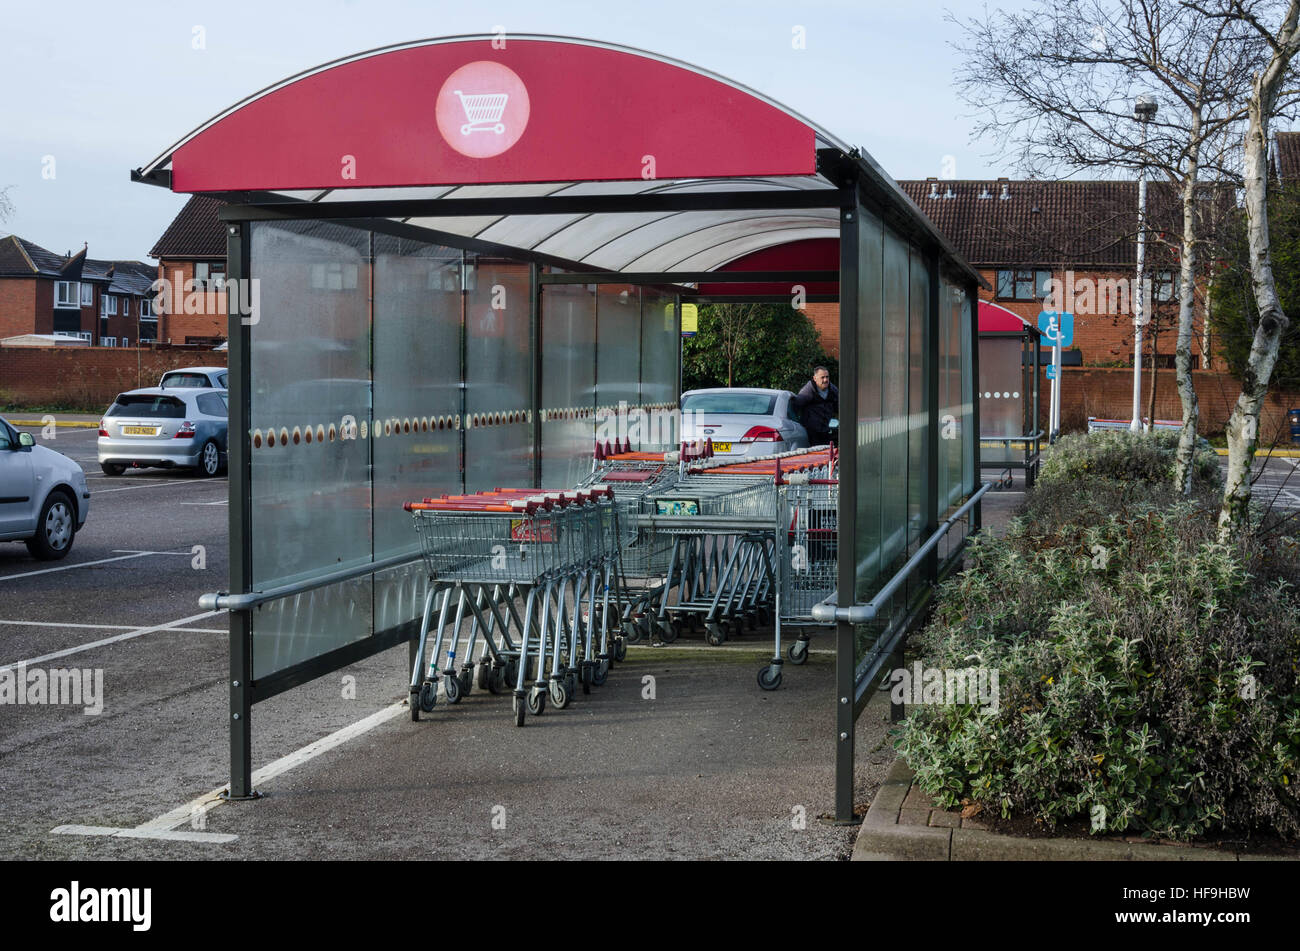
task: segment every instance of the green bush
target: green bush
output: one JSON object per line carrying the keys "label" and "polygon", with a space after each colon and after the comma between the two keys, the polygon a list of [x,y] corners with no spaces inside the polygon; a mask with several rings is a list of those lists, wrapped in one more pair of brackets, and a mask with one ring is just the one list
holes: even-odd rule
{"label": "green bush", "polygon": [[[1039,483],[1071,482],[1101,478],[1152,484],[1172,483],[1179,432],[1157,431],[1150,433],[1134,433],[1127,431],[1101,431],[1066,435],[1044,451]],[[1221,483],[1221,474],[1217,455],[1206,439],[1199,437],[1193,464],[1193,487],[1209,486],[1218,487]]]}
{"label": "green bush", "polygon": [[[1253,540],[1231,549],[1215,541],[1214,505],[1168,498],[1165,485],[1124,484],[1116,478],[1089,483],[1065,478],[1079,463],[1073,449],[1057,457],[1059,473],[1033,492],[1027,515],[1013,520],[1003,538],[974,538],[963,573],[944,584],[932,622],[911,643],[927,667],[953,668],[980,666],[999,671],[997,710],[955,704],[913,706],[895,739],[921,786],[945,807],[971,801],[1002,817],[1029,816],[1051,827],[1063,819],[1105,817],[1098,831],[1136,830],[1177,839],[1220,830],[1257,830],[1300,839],[1300,692],[1296,664],[1300,651],[1300,566],[1294,539]],[[1161,480],[1144,448],[1135,462],[1123,465],[1103,452],[1081,452],[1086,465]],[[1034,516],[1037,503],[1051,495],[1064,512],[1046,520]]]}

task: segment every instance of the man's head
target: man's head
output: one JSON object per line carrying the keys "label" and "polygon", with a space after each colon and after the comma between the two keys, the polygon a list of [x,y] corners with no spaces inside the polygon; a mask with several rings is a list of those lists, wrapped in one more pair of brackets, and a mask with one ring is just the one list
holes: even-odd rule
{"label": "man's head", "polygon": [[824,366],[819,366],[815,368],[812,377],[812,381],[817,388],[824,391],[828,388],[830,381],[829,371]]}

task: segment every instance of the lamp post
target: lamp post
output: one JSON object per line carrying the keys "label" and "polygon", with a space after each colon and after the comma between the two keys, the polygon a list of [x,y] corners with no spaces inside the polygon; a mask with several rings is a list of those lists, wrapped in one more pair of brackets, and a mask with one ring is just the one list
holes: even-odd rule
{"label": "lamp post", "polygon": [[[1130,431],[1139,433],[1142,429],[1141,406],[1141,389],[1143,342],[1143,326],[1145,322],[1145,310],[1144,277],[1147,185],[1145,175],[1145,162],[1144,158],[1139,170],[1136,284],[1134,290],[1135,314],[1134,383]],[[1148,124],[1156,115],[1158,106],[1154,98],[1148,95],[1139,95],[1134,103],[1134,116],[1141,126],[1141,150],[1144,156],[1147,139]]]}

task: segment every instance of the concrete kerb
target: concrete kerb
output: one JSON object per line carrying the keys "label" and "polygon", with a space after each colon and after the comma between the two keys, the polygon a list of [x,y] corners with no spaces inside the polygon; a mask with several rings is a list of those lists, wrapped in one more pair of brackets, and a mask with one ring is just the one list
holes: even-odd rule
{"label": "concrete kerb", "polygon": [[913,772],[901,758],[895,760],[869,809],[860,830],[851,857],[853,861],[966,861],[1048,860],[1053,861],[1187,861],[1290,860],[1282,856],[1241,855],[1234,852],[1191,845],[1165,845],[1129,840],[1066,838],[1031,838],[1005,835],[973,827],[964,827],[959,813],[913,806],[905,809],[904,802],[929,802],[913,785]]}

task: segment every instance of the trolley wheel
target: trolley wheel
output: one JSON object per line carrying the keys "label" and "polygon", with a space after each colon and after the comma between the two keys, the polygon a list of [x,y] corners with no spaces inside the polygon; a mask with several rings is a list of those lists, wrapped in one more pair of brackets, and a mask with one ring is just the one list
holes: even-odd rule
{"label": "trolley wheel", "polygon": [[767,665],[758,671],[758,682],[760,687],[764,690],[775,690],[780,686],[782,678],[781,668],[775,665]]}
{"label": "trolley wheel", "polygon": [[565,675],[564,680],[569,697],[572,698],[576,696],[578,690],[579,680],[577,673],[573,670],[568,670]]}
{"label": "trolley wheel", "polygon": [[661,640],[665,643],[672,643],[679,637],[682,629],[682,622],[676,618],[670,620],[661,622],[659,626]]}
{"label": "trolley wheel", "polygon": [[642,631],[639,623],[634,620],[630,620],[623,623],[623,633],[627,643],[636,643],[642,638]]}
{"label": "trolley wheel", "polygon": [[525,701],[520,696],[516,695],[512,697],[515,724],[518,728],[524,726],[526,718],[526,708]]}
{"label": "trolley wheel", "polygon": [[[759,619],[757,610],[749,613],[745,616],[744,620],[749,630],[753,631],[757,629]],[[741,622],[737,620],[737,632],[740,629]]]}
{"label": "trolley wheel", "polygon": [[420,702],[418,689],[413,689],[410,691],[409,704],[409,708],[410,718],[412,722],[418,722],[420,718]]}
{"label": "trolley wheel", "polygon": [[436,705],[437,693],[437,685],[435,682],[426,680],[422,684],[419,690],[418,701],[419,710],[426,712],[432,712]]}
{"label": "trolley wheel", "polygon": [[545,712],[546,698],[546,690],[535,687],[531,687],[526,694],[526,704],[527,712],[534,716],[540,716]]}
{"label": "trolley wheel", "polygon": [[489,690],[493,671],[492,665],[484,658],[477,666],[477,685],[480,690]]}
{"label": "trolley wheel", "polygon": [[791,663],[795,665],[802,665],[807,661],[809,654],[809,642],[805,639],[798,639],[790,645],[787,651],[787,655]]}
{"label": "trolley wheel", "polygon": [[706,640],[709,645],[716,647],[724,644],[727,639],[727,634],[721,624],[710,622],[707,625]]}
{"label": "trolley wheel", "polygon": [[593,681],[594,668],[597,662],[584,662],[580,674],[583,695],[590,694]]}
{"label": "trolley wheel", "polygon": [[550,681],[549,686],[549,692],[552,703],[556,709],[562,710],[566,708],[569,702],[570,694],[564,679],[562,678]]}
{"label": "trolley wheel", "polygon": [[444,679],[444,688],[446,697],[446,701],[450,704],[455,704],[459,702],[461,698],[461,683],[459,677],[453,674],[448,674]]}
{"label": "trolley wheel", "polygon": [[463,668],[459,676],[460,690],[462,696],[468,696],[472,691],[474,676],[474,667],[467,666]]}
{"label": "trolley wheel", "polygon": [[493,665],[490,670],[487,680],[487,688],[490,693],[495,694],[501,693],[506,686],[506,665]]}
{"label": "trolley wheel", "polygon": [[505,670],[505,682],[512,685],[517,683],[519,671],[518,662],[517,658],[512,658],[506,663]]}
{"label": "trolley wheel", "polygon": [[614,661],[621,663],[626,660],[627,650],[627,645],[629,641],[623,638],[617,638],[614,650]]}
{"label": "trolley wheel", "polygon": [[610,667],[610,660],[603,660],[596,663],[591,672],[591,684],[598,687],[606,683]]}

